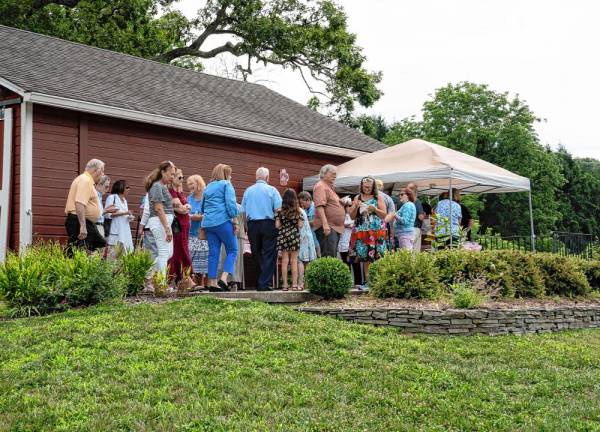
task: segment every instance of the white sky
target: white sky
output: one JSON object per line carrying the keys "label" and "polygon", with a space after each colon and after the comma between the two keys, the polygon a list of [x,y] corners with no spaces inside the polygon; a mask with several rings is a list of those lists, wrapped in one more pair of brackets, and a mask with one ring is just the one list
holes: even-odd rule
{"label": "white sky", "polygon": [[[600,3],[590,0],[439,0],[338,0],[348,15],[350,31],[355,34],[368,59],[367,66],[370,70],[381,70],[383,74],[382,88],[385,94],[367,113],[382,115],[388,123],[412,115],[419,116],[423,102],[440,86],[465,80],[488,85],[495,90],[519,94],[537,115],[547,120],[537,127],[541,141],[554,147],[561,142],[574,156],[600,158],[600,127],[596,124],[600,99],[600,58],[598,48],[600,41],[600,25],[596,24],[600,9]],[[261,83],[305,105],[310,96],[300,77],[273,66],[265,68],[261,66],[250,80]],[[203,2],[196,0],[181,0],[178,6],[186,15],[193,16]],[[234,64],[226,59],[207,64],[207,72],[216,73]]]}

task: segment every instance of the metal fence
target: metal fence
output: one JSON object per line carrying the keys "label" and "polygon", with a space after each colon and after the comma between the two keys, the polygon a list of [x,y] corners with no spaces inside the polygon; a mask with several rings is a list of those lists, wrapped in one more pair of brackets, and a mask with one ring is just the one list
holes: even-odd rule
{"label": "metal fence", "polygon": [[[535,250],[539,252],[549,252],[567,256],[579,256],[585,258],[592,258],[593,251],[600,252],[600,241],[591,234],[560,232],[555,232],[549,235],[542,235],[535,238]],[[483,248],[488,250],[501,249],[529,251],[533,250],[531,236],[479,236],[475,239]]]}

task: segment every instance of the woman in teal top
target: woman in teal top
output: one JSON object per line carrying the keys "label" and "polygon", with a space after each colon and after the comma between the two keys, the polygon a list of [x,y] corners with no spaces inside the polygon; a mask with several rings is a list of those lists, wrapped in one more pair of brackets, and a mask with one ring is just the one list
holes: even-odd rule
{"label": "woman in teal top", "polygon": [[416,208],[414,204],[415,198],[414,192],[408,188],[404,188],[399,195],[401,206],[395,215],[395,235],[400,249],[413,250],[414,235],[416,214]]}

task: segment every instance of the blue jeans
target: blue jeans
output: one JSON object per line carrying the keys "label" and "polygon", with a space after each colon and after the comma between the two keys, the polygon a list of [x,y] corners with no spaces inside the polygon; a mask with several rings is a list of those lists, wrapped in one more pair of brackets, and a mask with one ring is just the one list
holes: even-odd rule
{"label": "blue jeans", "polygon": [[208,279],[216,279],[222,243],[225,246],[226,256],[222,271],[229,273],[233,273],[235,269],[235,263],[237,256],[238,246],[232,223],[228,221],[220,225],[205,228],[209,248],[208,259]]}

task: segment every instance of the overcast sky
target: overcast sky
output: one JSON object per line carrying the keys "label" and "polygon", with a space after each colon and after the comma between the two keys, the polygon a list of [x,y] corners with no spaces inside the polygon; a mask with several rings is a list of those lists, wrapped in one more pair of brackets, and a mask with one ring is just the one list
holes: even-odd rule
{"label": "overcast sky", "polygon": [[[556,147],[560,142],[576,156],[600,158],[600,129],[598,122],[600,95],[600,59],[598,48],[600,40],[600,27],[597,23],[600,7],[594,0],[573,0],[569,2],[556,0],[412,0],[338,0],[348,15],[350,30],[355,34],[368,59],[367,68],[383,72],[382,88],[385,94],[367,113],[382,115],[388,122],[419,114],[423,103],[438,87],[466,80],[489,85],[492,89],[517,94],[526,101],[535,113],[546,120],[537,127],[541,142]],[[252,79],[304,104],[310,96],[299,76],[281,71],[275,66],[260,69]],[[189,16],[194,16],[196,9],[204,2],[196,0],[181,0],[178,7]],[[207,72],[216,72],[231,66],[226,59],[208,64]]]}

